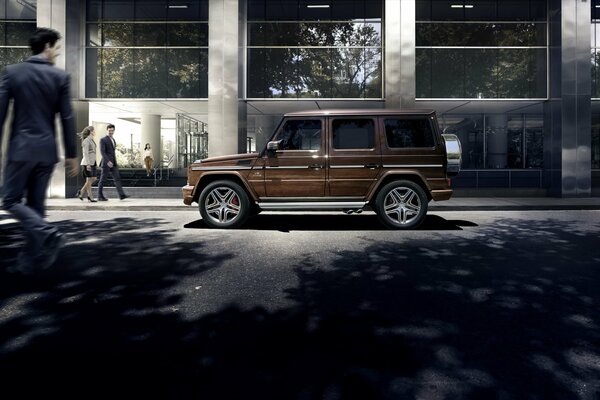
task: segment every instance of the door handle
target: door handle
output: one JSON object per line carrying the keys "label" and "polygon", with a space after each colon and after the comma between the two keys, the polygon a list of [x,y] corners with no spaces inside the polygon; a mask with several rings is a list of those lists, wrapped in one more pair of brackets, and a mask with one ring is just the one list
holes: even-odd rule
{"label": "door handle", "polygon": [[322,169],[323,167],[323,165],[319,164],[313,164],[308,166],[309,169]]}
{"label": "door handle", "polygon": [[375,164],[367,164],[363,166],[366,168],[371,169],[375,169],[379,167],[379,165]]}

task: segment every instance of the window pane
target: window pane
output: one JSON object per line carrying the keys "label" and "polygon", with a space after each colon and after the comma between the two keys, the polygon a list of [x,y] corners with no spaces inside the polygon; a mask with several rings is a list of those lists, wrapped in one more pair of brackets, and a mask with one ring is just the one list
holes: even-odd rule
{"label": "window pane", "polygon": [[543,145],[544,141],[543,122],[543,116],[538,116],[534,117],[528,116],[525,121],[525,138],[526,142],[525,163],[525,168],[543,168],[543,158],[544,150]]}
{"label": "window pane", "polygon": [[117,47],[134,46],[133,24],[129,24],[117,23],[118,24],[105,23],[100,26],[102,31],[103,46],[110,47]]}
{"label": "window pane", "polygon": [[296,65],[297,75],[298,80],[294,80],[294,90],[298,97],[309,98],[328,98],[332,96],[332,51],[331,49],[300,49]]}
{"label": "window pane", "polygon": [[193,2],[177,0],[168,0],[167,19],[170,21],[208,21],[208,0],[199,0]]}
{"label": "window pane", "polygon": [[459,50],[445,49],[432,49],[432,98],[461,98],[465,96],[464,89],[464,65],[463,52]]}
{"label": "window pane", "polygon": [[[465,16],[465,20],[474,21],[478,21],[497,20],[496,3],[498,2],[495,0],[471,0],[464,2],[465,6],[468,5],[474,5],[471,8],[467,7],[464,8]],[[527,0],[524,1],[522,0],[522,3],[527,3]],[[453,4],[457,4],[456,0]]]}
{"label": "window pane", "polygon": [[277,140],[282,140],[282,150],[319,150],[321,143],[321,120],[291,120],[286,122],[282,130],[278,135]]}
{"label": "window pane", "polygon": [[134,62],[133,49],[102,49],[99,61],[100,64],[98,70],[101,71],[101,92],[100,97],[105,98],[130,98],[135,97],[134,93],[136,93],[134,86]]}
{"label": "window pane", "polygon": [[465,96],[468,98],[493,98],[497,97],[497,81],[496,77],[498,50],[492,49],[467,49],[462,50],[465,55]]}
{"label": "window pane", "polygon": [[36,27],[36,23],[7,22],[4,24],[5,28],[6,45],[11,46],[29,46],[29,39],[35,31]]}
{"label": "window pane", "polygon": [[134,20],[134,1],[110,0],[104,0],[103,9],[103,20],[111,21],[128,20]]}
{"label": "window pane", "polygon": [[529,97],[534,98],[547,98],[547,49],[530,49],[526,50],[529,54]]}
{"label": "window pane", "polygon": [[430,21],[431,19],[431,0],[416,0],[416,21]]}
{"label": "window pane", "polygon": [[529,68],[529,54],[528,50],[516,49],[499,49],[499,56],[497,73],[498,83],[498,91],[499,97],[506,98],[527,98],[529,94],[530,73]]}
{"label": "window pane", "polygon": [[208,23],[175,23],[173,24],[167,24],[167,34],[168,46],[208,46]]}
{"label": "window pane", "polygon": [[399,148],[434,147],[434,141],[430,123],[428,119],[419,118],[421,119],[385,119],[385,126],[387,143],[389,148]]}
{"label": "window pane", "polygon": [[373,120],[367,119],[337,119],[332,122],[333,132],[333,147],[336,149],[370,149],[374,147],[374,124]]}
{"label": "window pane", "polygon": [[20,0],[7,0],[1,4],[6,4],[6,19],[13,20],[33,20],[35,21],[37,17],[36,8],[37,0],[30,0],[26,1]]}
{"label": "window pane", "polygon": [[135,49],[134,56],[136,61],[135,68],[135,97],[140,98],[163,98],[167,97],[167,79],[166,66],[167,62],[165,49]]}
{"label": "window pane", "polygon": [[298,0],[267,0],[267,3],[265,11],[265,20],[293,21],[298,21]]}
{"label": "window pane", "polygon": [[0,70],[1,70],[8,65],[19,63],[24,61],[31,56],[31,52],[29,49],[17,48],[7,48],[1,49],[0,47]]}
{"label": "window pane", "polygon": [[464,2],[461,0],[432,0],[432,20],[436,21],[453,20],[464,20],[465,17],[464,12],[464,7],[456,8],[451,5],[463,5]]}
{"label": "window pane", "polygon": [[381,52],[379,48],[351,48],[349,49],[332,49],[332,55],[331,66],[333,73],[333,91],[331,97],[338,98],[381,98]]}
{"label": "window pane", "polygon": [[431,85],[432,77],[432,49],[416,49],[416,98],[432,98],[432,89]]}
{"label": "window pane", "polygon": [[165,20],[166,18],[167,5],[165,0],[135,0],[135,18],[137,21],[160,20]]}
{"label": "window pane", "polygon": [[100,87],[101,81],[98,77],[98,73],[101,71],[100,54],[101,50],[93,48],[95,49],[86,49],[86,74],[85,72],[86,84],[85,89],[87,98],[97,98],[101,97],[99,94],[101,89]]}
{"label": "window pane", "polygon": [[102,0],[87,0],[87,5],[86,9],[87,17],[87,21],[94,22],[98,21],[101,19],[102,13]]}
{"label": "window pane", "polygon": [[507,123],[507,168],[511,168],[518,169],[523,168],[524,161],[523,158],[523,123],[522,116],[510,116]]}
{"label": "window pane", "polygon": [[267,22],[265,23],[250,23],[248,27],[248,40],[249,46],[347,46],[351,45],[372,46],[381,46],[381,23],[313,23],[309,22],[301,23],[277,23]]}
{"label": "window pane", "polygon": [[497,28],[496,34],[498,38],[497,43],[498,46],[546,46],[547,42],[546,37],[546,24],[538,23],[515,23],[511,24],[496,24]]}
{"label": "window pane", "polygon": [[297,52],[292,49],[248,49],[248,63],[249,67],[248,88],[249,97],[282,98],[297,97],[293,88],[299,86],[300,83],[297,76],[295,66],[298,56]]}
{"label": "window pane", "polygon": [[529,1],[517,0],[503,0],[498,2],[498,19],[502,21],[522,21],[531,20],[529,10]]}
{"label": "window pane", "polygon": [[200,83],[203,82],[206,87],[206,75],[207,65],[201,56],[201,50],[197,49],[169,49],[167,60],[169,64],[168,69],[168,97],[173,98],[198,98],[202,97],[200,93]]}
{"label": "window pane", "polygon": [[153,24],[134,24],[134,30],[135,46],[166,46],[166,25],[161,23],[155,23]]}

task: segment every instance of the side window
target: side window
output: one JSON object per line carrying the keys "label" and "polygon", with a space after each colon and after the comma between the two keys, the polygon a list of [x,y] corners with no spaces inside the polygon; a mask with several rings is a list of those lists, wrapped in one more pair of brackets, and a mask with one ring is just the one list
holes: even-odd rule
{"label": "side window", "polygon": [[404,119],[394,118],[385,118],[385,128],[388,147],[393,148],[430,148],[435,146],[430,121],[426,118],[408,118]]}
{"label": "side window", "polygon": [[333,148],[338,149],[372,149],[374,146],[374,122],[370,119],[335,119],[333,122]]}
{"label": "side window", "polygon": [[281,147],[282,150],[319,150],[321,145],[321,120],[288,120],[278,135],[276,140],[281,141],[283,143]]}

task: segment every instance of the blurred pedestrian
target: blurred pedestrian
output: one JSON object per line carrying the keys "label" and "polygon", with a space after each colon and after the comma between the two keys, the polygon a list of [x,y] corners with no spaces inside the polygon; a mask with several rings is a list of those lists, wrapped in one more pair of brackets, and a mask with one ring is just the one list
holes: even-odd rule
{"label": "blurred pedestrian", "polygon": [[151,146],[150,143],[146,143],[144,151],[144,164],[146,169],[147,175],[149,177],[152,171],[153,157]]}
{"label": "blurred pedestrian", "polygon": [[107,135],[100,140],[100,150],[102,158],[100,166],[101,168],[101,174],[98,186],[98,201],[109,201],[103,194],[103,188],[109,174],[112,176],[118,193],[121,200],[128,198],[129,196],[124,193],[121,182],[120,175],[116,159],[116,142],[113,136],[114,135],[115,127],[112,123],[107,126]]}
{"label": "blurred pedestrian", "polygon": [[[70,78],[66,72],[54,67],[54,61],[58,55],[60,34],[55,30],[47,28],[37,28],[28,41],[33,55],[24,62],[6,67],[0,79],[0,135],[6,119],[9,102],[13,100],[13,118],[7,154],[3,207],[16,219],[20,222],[25,232],[26,242],[18,256],[16,264],[10,269],[23,273],[34,272],[34,268],[43,269],[51,266],[55,261],[65,240],[57,228],[45,221],[45,196],[54,167],[58,160],[56,141],[55,118],[59,112],[61,118],[63,141],[65,149],[65,163],[70,176],[76,176],[79,170],[76,159],[75,129],[70,96]],[[26,194],[26,203],[21,202]]]}
{"label": "blurred pedestrian", "polygon": [[89,202],[97,202],[93,199],[92,186],[96,179],[97,172],[96,171],[97,164],[96,163],[96,144],[94,140],[95,131],[93,126],[88,126],[81,131],[82,143],[82,159],[81,163],[82,167],[82,171],[85,181],[84,185],[77,193],[78,198],[83,201],[84,194],[87,194],[87,198]]}

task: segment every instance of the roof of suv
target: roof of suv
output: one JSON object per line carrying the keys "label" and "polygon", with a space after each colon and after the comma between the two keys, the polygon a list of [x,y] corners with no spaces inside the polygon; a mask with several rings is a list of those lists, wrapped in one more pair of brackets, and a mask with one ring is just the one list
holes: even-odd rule
{"label": "roof of suv", "polygon": [[322,116],[341,115],[345,116],[350,115],[355,116],[376,115],[396,115],[400,114],[407,115],[429,115],[435,113],[435,111],[430,109],[325,109],[321,110],[315,110],[295,112],[286,113],[284,116],[288,117],[309,116]]}

